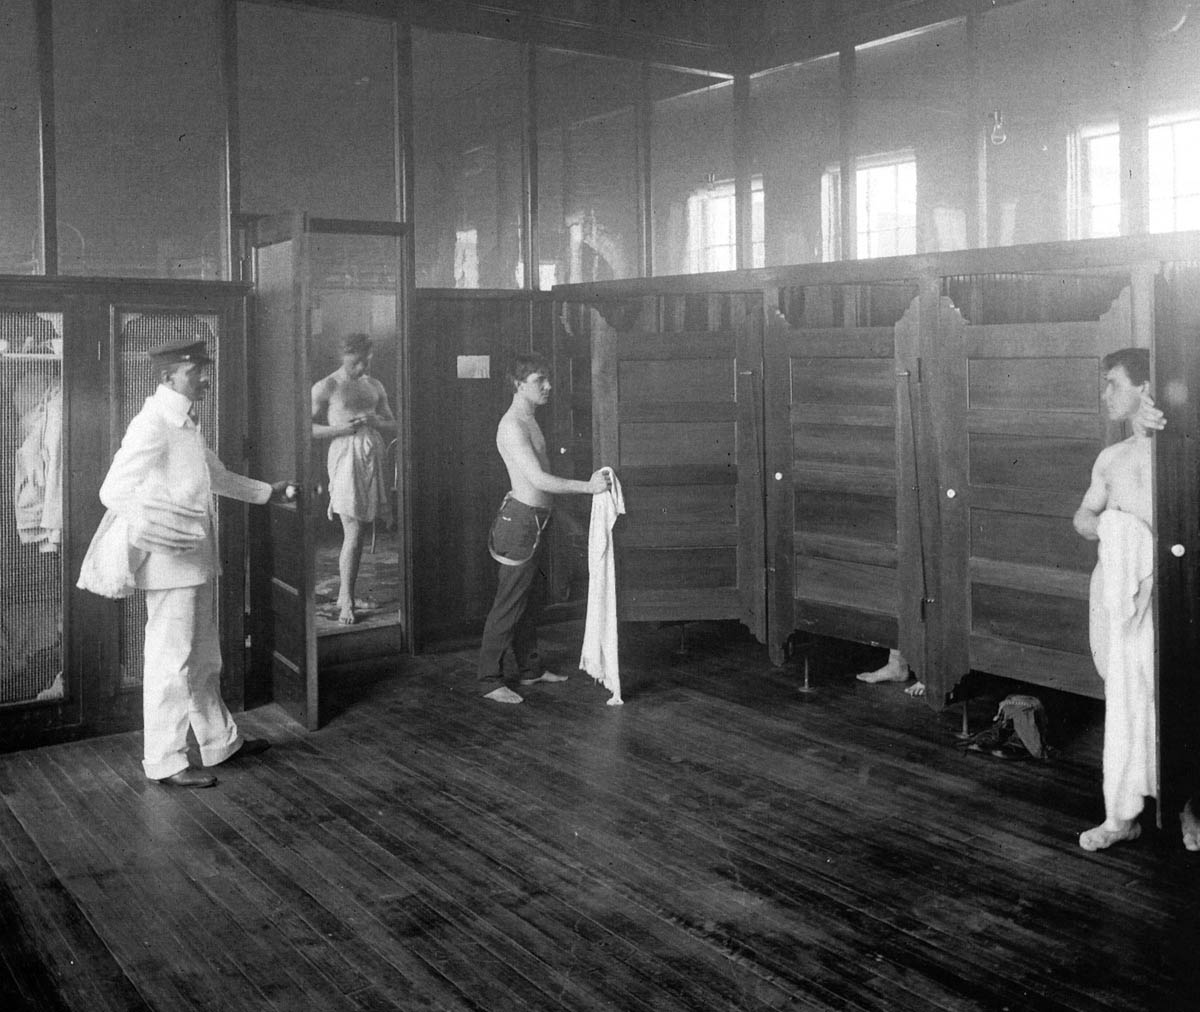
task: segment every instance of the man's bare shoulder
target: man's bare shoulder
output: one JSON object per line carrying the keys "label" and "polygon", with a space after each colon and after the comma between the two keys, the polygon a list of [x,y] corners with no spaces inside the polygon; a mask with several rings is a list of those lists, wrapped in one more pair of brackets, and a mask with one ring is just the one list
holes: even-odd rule
{"label": "man's bare shoulder", "polygon": [[510,408],[501,418],[497,427],[497,443],[529,442],[528,430],[519,417]]}
{"label": "man's bare shoulder", "polygon": [[314,395],[323,394],[328,394],[337,388],[337,372],[330,374],[314,383],[312,387],[312,392]]}
{"label": "man's bare shoulder", "polygon": [[1123,457],[1128,452],[1127,440],[1109,445],[1101,450],[1095,461],[1095,470],[1102,473],[1107,471]]}

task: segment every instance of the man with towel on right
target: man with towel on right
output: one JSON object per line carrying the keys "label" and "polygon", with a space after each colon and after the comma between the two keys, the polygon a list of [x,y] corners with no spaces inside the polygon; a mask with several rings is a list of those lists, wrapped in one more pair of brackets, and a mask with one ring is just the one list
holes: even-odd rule
{"label": "man with towel on right", "polygon": [[1149,390],[1149,350],[1129,347],[1107,355],[1100,363],[1105,383],[1102,400],[1110,420],[1130,423],[1131,436],[1101,451],[1092,470],[1091,483],[1072,522],[1082,537],[1098,543],[1098,562],[1092,576],[1089,595],[1089,634],[1094,661],[1105,686],[1105,723],[1103,753],[1105,822],[1080,834],[1080,847],[1091,852],[1140,836],[1139,818],[1146,797],[1157,795],[1155,678],[1154,673],[1153,566],[1152,432],[1165,427],[1162,413],[1155,408]]}

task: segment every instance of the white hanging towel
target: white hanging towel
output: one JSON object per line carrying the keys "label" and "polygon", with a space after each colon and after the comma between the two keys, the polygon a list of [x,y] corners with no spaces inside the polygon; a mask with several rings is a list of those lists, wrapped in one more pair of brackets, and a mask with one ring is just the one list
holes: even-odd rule
{"label": "white hanging towel", "polygon": [[594,494],[588,536],[589,584],[585,628],[580,667],[607,688],[612,694],[607,705],[622,705],[618,660],[618,647],[614,553],[612,530],[618,516],[626,512],[620,483],[612,469],[607,467],[602,469],[612,479],[609,491]]}
{"label": "white hanging towel", "polygon": [[1090,610],[1090,633],[1094,660],[1105,683],[1105,721],[1103,755],[1103,787],[1107,817],[1124,820],[1135,818],[1142,810],[1144,797],[1157,795],[1157,758],[1153,610],[1150,604],[1153,574],[1153,535],[1147,524],[1131,514],[1106,509],[1099,519],[1099,561],[1092,579]]}

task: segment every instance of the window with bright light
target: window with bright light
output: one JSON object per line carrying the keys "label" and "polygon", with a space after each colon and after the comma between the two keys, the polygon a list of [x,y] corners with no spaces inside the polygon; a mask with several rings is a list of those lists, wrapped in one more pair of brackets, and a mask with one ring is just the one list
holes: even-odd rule
{"label": "window with bright light", "polygon": [[1120,235],[1121,207],[1120,180],[1120,136],[1117,124],[1105,124],[1085,128],[1070,139],[1068,149],[1071,162],[1071,238],[1096,238]]}
{"label": "window with bright light", "polygon": [[479,287],[479,265],[478,230],[474,228],[457,229],[454,256],[454,288],[475,289]]}
{"label": "window with bright light", "polygon": [[839,166],[832,166],[823,173],[821,183],[822,262],[834,262],[841,259],[841,184]]}
{"label": "window with bright light", "polygon": [[1151,120],[1149,132],[1149,171],[1150,231],[1155,233],[1184,230],[1200,229],[1200,114],[1193,112],[1187,115],[1168,119]]}
{"label": "window with bright light", "polygon": [[[856,238],[858,259],[912,254],[916,252],[916,163],[914,151],[902,151],[861,158],[856,160]],[[823,260],[830,262],[841,257],[841,183],[839,166],[832,166],[822,176],[822,242]]]}
{"label": "window with bright light", "polygon": [[[688,241],[688,269],[690,273],[735,270],[736,266],[736,206],[735,185],[732,179],[711,183],[689,195],[687,211]],[[765,213],[763,181],[761,176],[754,176],[751,182],[751,223],[752,267],[762,267],[765,263]]]}

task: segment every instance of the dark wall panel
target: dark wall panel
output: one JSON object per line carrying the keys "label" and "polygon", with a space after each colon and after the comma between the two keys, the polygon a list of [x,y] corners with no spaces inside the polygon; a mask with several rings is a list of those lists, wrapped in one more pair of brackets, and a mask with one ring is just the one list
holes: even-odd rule
{"label": "dark wall panel", "polygon": [[[480,630],[495,591],[495,565],[487,551],[487,529],[510,483],[495,445],[496,425],[511,401],[511,392],[503,374],[513,356],[535,347],[545,354],[550,342],[551,324],[548,301],[531,306],[531,296],[521,293],[457,293],[439,290],[417,292],[412,317],[412,350],[415,604],[419,647],[436,640]],[[490,379],[458,379],[458,356],[487,356]],[[552,439],[549,410],[538,415],[548,440]],[[570,396],[565,390],[553,395]]]}

